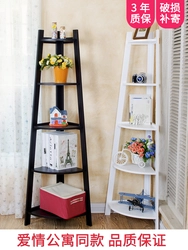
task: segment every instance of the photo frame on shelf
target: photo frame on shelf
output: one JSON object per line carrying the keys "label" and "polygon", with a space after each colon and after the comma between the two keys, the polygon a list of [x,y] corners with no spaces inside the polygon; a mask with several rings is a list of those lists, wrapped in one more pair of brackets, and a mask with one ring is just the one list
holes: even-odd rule
{"label": "photo frame on shelf", "polygon": [[133,34],[133,39],[147,39],[149,34],[150,28],[151,27],[147,28],[140,28],[136,29],[134,35]]}

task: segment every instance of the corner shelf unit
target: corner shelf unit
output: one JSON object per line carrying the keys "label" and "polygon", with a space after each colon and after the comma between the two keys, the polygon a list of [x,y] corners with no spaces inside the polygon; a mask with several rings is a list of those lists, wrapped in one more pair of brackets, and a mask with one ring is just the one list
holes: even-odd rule
{"label": "corner shelf unit", "polygon": [[[82,173],[84,190],[86,193],[86,213],[82,214],[86,216],[86,224],[91,226],[92,224],[90,201],[89,179],[86,142],[85,127],[84,114],[83,95],[82,88],[81,65],[80,58],[79,39],[78,30],[73,30],[73,37],[69,37],[65,39],[52,39],[48,37],[44,37],[44,31],[39,29],[38,34],[38,40],[36,60],[36,66],[34,87],[33,104],[33,108],[31,126],[30,148],[29,153],[28,175],[27,184],[26,200],[25,221],[25,225],[30,224],[30,219],[31,215],[47,218],[58,219],[63,219],[39,208],[41,206],[32,207],[32,203],[33,181],[35,173],[45,174],[56,175],[56,182],[64,182],[64,175],[69,174],[75,174]],[[36,142],[37,130],[55,130],[59,131],[70,130],[78,130],[80,134],[80,140],[82,163],[81,167],[62,170],[57,171],[43,166],[39,167],[34,167],[35,158]],[[56,105],[60,110],[64,110],[64,94],[65,96],[64,88],[67,88],[72,85],[75,85],[77,90],[78,110],[79,123],[69,122],[68,120],[68,126],[64,127],[50,127],[48,123],[37,123],[38,117],[39,104],[40,92],[40,86],[46,86],[44,87],[53,86],[56,90]],[[42,56],[44,44],[50,44],[54,44],[56,54],[60,54],[64,55],[64,46],[67,44],[73,44],[74,50],[74,54],[76,78],[76,82],[60,83],[56,84],[53,82],[41,82],[41,72],[39,62],[43,56]]]}
{"label": "corner shelf unit", "polygon": [[[159,48],[159,30],[156,30],[155,38],[150,39],[134,40],[132,39],[133,35],[132,32],[128,32],[126,38],[121,81],[119,95],[115,128],[110,170],[105,213],[106,215],[110,215],[111,211],[127,216],[142,219],[150,219],[155,221],[155,229],[159,227],[158,211],[159,169],[159,128],[160,106],[160,74],[159,59],[160,55]],[[128,130],[130,135],[134,136],[135,131],[141,132],[145,134],[145,136],[151,135],[155,142],[156,148],[155,159],[154,163],[142,168],[135,164],[129,163],[122,165],[117,164],[114,160],[114,156],[119,150],[120,152],[121,143],[120,139],[122,130]],[[116,184],[116,171],[120,171],[125,173],[129,173],[129,178],[133,175],[142,175],[144,180],[143,185],[144,194],[149,195],[154,191],[155,203],[155,209],[144,209],[144,213],[137,208],[129,209],[129,204],[123,204],[113,198],[115,194],[114,191]],[[135,88],[142,91],[144,87],[146,94],[150,94],[155,105],[153,110],[154,114],[152,125],[133,125],[128,121],[124,121],[123,118],[124,111],[128,104],[128,94]],[[147,83],[131,83],[128,78],[130,69],[130,60],[131,50],[134,45],[140,46],[147,45],[147,62],[146,60],[147,69],[146,73],[147,77]],[[122,192],[127,192],[131,193],[131,190],[119,190]],[[154,79],[154,73],[155,75],[155,82]],[[152,181],[153,177],[155,181]]]}

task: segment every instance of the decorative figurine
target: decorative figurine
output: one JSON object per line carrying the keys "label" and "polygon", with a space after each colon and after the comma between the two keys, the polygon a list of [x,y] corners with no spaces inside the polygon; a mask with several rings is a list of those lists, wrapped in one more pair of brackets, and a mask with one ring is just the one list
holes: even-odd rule
{"label": "decorative figurine", "polygon": [[147,77],[145,73],[143,72],[142,72],[137,75],[138,74],[134,74],[132,77],[132,82],[135,83],[146,83],[147,79]]}
{"label": "decorative figurine", "polygon": [[66,37],[66,35],[65,26],[61,26],[60,29],[60,37],[61,39],[65,39]]}
{"label": "decorative figurine", "polygon": [[52,126],[56,126],[60,127],[62,126],[66,126],[68,125],[67,120],[67,111],[65,110],[61,110],[57,107],[55,106],[51,108],[50,109],[50,124],[48,125]]}
{"label": "decorative figurine", "polygon": [[[123,192],[119,192],[120,198],[119,202],[118,203],[122,204],[129,205],[129,211],[136,209],[140,209],[143,213],[145,208],[148,209],[155,209],[155,198],[150,196],[151,195],[146,195],[144,194],[144,190],[141,190],[143,191],[139,194],[127,193]],[[131,199],[125,199],[124,196],[127,197],[131,197]]]}

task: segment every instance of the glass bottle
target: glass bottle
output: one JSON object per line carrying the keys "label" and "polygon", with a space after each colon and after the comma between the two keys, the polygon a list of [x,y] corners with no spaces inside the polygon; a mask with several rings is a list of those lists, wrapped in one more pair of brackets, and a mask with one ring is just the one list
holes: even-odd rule
{"label": "glass bottle", "polygon": [[52,22],[52,39],[57,39],[57,22]]}

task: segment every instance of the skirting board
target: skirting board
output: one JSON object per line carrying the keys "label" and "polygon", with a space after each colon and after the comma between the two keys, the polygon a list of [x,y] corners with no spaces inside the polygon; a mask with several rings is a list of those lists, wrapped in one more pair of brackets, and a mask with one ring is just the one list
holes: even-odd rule
{"label": "skirting board", "polygon": [[91,203],[91,213],[104,213],[105,211],[105,203]]}

